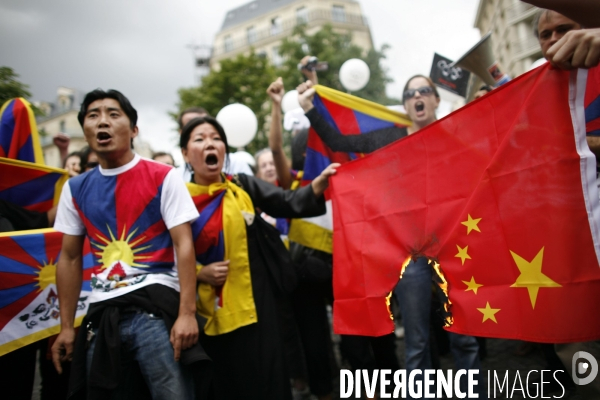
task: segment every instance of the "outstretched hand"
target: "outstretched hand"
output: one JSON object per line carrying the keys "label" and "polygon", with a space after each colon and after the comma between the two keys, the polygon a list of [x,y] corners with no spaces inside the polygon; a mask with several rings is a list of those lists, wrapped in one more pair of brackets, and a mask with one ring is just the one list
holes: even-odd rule
{"label": "outstretched hand", "polygon": [[556,67],[567,70],[579,68],[591,68],[599,64],[600,60],[600,27],[593,29],[572,30],[566,33],[562,38],[549,48],[546,54],[546,58]]}
{"label": "outstretched hand", "polygon": [[326,168],[322,171],[320,175],[311,182],[312,187],[314,192],[317,197],[320,197],[329,186],[329,178],[337,172],[337,168],[342,165],[339,163],[332,163]]}
{"label": "outstretched hand", "polygon": [[307,112],[313,108],[313,99],[315,94],[315,90],[313,87],[313,83],[309,80],[297,86],[298,96],[298,100],[300,105],[305,112]]}
{"label": "outstretched hand", "polygon": [[282,78],[278,77],[276,81],[270,84],[267,90],[267,93],[273,102],[273,103],[278,104],[280,105],[284,96],[285,92]]}

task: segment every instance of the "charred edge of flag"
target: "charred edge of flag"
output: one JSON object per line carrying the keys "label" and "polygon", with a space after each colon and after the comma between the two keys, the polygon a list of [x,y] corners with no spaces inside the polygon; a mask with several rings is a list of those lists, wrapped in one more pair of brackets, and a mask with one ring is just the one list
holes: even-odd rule
{"label": "charred edge of flag", "polygon": [[450,310],[452,303],[449,298],[448,289],[448,283],[438,262],[432,259],[429,259],[429,264],[432,265],[433,269],[435,272],[434,280],[444,295],[444,299],[443,306],[444,306],[443,315],[444,325],[448,327],[452,326],[453,322],[453,318]]}

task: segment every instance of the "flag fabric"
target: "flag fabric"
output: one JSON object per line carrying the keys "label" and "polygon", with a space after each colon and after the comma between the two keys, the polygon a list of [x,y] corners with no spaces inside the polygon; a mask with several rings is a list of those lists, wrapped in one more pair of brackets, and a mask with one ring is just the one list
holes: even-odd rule
{"label": "flag fabric", "polygon": [[[60,253],[63,234],[52,229],[40,229],[27,231],[0,233],[0,356],[22,347],[60,332],[59,308],[55,277],[57,261]],[[88,308],[88,299],[91,292],[90,281],[93,264],[89,243],[86,239],[84,246],[83,269],[83,283],[77,306],[75,325],[80,324]]]}
{"label": "flag fabric", "polygon": [[[394,327],[388,307],[390,294],[411,257],[427,257],[439,273],[443,289],[447,290],[450,331],[463,334],[553,343],[586,341],[600,339],[600,324],[595,320],[600,302],[600,208],[596,179],[596,159],[587,146],[585,105],[588,71],[558,71],[546,65],[516,79],[443,119],[364,158],[342,166],[331,181],[334,217],[334,328],[337,333],[379,336],[392,332]],[[599,76],[596,68],[589,71],[590,78]]]}
{"label": "flag fabric", "polygon": [[[362,134],[393,126],[401,127],[410,125],[410,121],[406,115],[399,113],[379,104],[316,84],[313,104],[321,116],[336,130],[342,135],[353,134]],[[329,253],[332,253],[332,239],[333,225],[331,217],[331,201],[327,200],[327,213],[322,216],[304,219],[297,219],[292,221],[289,234],[290,240],[308,247]],[[303,187],[308,184],[314,179],[330,164],[334,162],[343,163],[362,157],[364,154],[338,152],[334,152],[325,145],[314,130],[310,128],[309,132],[304,170],[301,183]]]}
{"label": "flag fabric", "polygon": [[68,180],[68,174],[66,170],[49,167],[43,165],[0,157],[0,173],[2,177],[0,180],[0,199],[4,200],[29,210],[44,212],[58,204],[63,184]]}
{"label": "flag fabric", "polygon": [[585,113],[586,131],[588,135],[596,136],[600,136],[600,69],[596,68],[589,70],[588,79],[584,103]]}
{"label": "flag fabric", "polygon": [[23,98],[17,98],[9,100],[5,103],[0,110],[0,157],[15,159],[38,164],[45,165],[35,118],[29,102]]}

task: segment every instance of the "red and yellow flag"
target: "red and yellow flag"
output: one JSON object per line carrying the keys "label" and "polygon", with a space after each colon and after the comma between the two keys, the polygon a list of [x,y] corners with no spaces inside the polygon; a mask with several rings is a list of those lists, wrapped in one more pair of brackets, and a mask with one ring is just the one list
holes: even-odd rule
{"label": "red and yellow flag", "polygon": [[599,70],[564,72],[545,66],[520,77],[490,94],[420,131],[361,159],[342,166],[331,182],[334,218],[334,330],[343,334],[380,335],[392,332],[394,327],[387,303],[409,257],[428,257],[447,282],[451,329],[455,333],[553,343],[600,340],[600,325],[596,318],[600,295],[600,206],[596,181],[596,162],[586,143],[585,95],[588,75],[597,76]]}

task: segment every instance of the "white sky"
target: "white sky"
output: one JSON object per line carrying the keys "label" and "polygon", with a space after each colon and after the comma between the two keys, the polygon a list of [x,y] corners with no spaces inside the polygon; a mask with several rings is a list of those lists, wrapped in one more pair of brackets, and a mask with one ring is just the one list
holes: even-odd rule
{"label": "white sky", "polygon": [[[228,10],[244,4],[250,0],[106,0],[94,2],[83,0],[3,0],[0,4],[0,65],[13,68],[23,83],[29,84],[34,100],[54,101],[58,85],[75,88],[85,92],[98,88],[114,88],[124,93],[138,111],[141,137],[150,143],[154,150],[167,150],[177,155],[175,126],[166,112],[175,110],[178,88],[194,86],[195,82],[193,54],[187,44],[211,44]],[[391,46],[385,65],[395,82],[388,86],[388,95],[399,98],[406,79],[417,73],[429,74],[434,51],[455,60],[480,39],[479,31],[473,26],[479,0],[359,0],[364,14],[368,19],[376,48],[385,43]]]}

